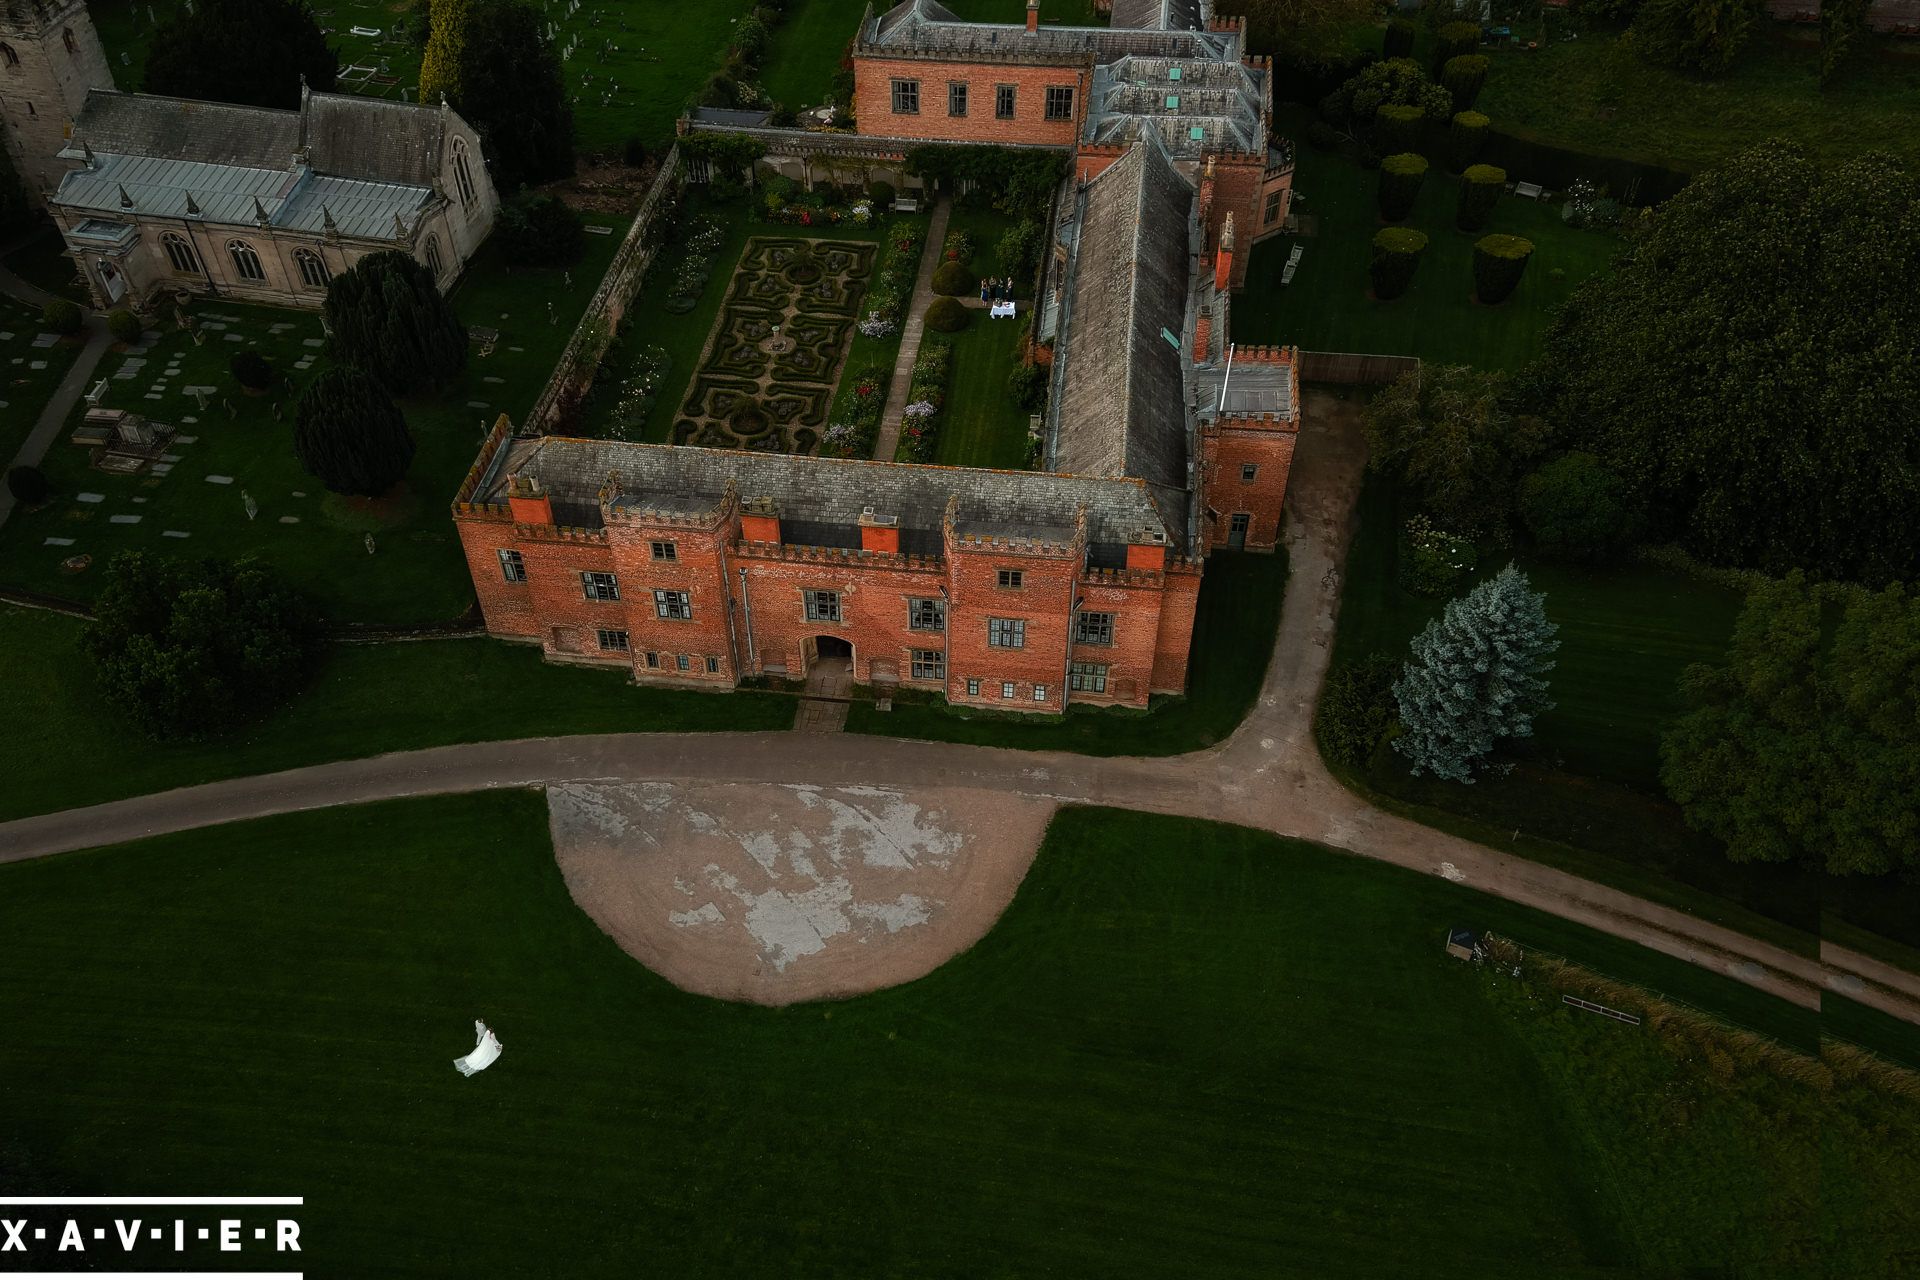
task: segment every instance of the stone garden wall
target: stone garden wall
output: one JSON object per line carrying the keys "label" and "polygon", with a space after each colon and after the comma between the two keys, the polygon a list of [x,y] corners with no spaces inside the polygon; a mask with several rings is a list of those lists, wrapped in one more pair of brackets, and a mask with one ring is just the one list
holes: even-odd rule
{"label": "stone garden wall", "polygon": [[553,373],[528,416],[525,430],[547,431],[569,397],[577,397],[589,383],[660,245],[670,238],[683,181],[678,145],[668,152],[621,245],[567,345]]}

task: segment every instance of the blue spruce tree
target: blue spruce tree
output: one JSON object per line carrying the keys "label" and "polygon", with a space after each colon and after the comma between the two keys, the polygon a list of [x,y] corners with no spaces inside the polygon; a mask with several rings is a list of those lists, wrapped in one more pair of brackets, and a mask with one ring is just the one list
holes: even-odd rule
{"label": "blue spruce tree", "polygon": [[1545,618],[1544,595],[1532,590],[1525,575],[1510,564],[1496,576],[1447,604],[1443,616],[1431,621],[1412,645],[1412,654],[1394,687],[1403,733],[1393,744],[1410,762],[1415,775],[1428,771],[1440,778],[1467,784],[1499,740],[1531,736],[1534,716],[1550,708],[1545,675],[1555,665],[1548,656],[1557,649],[1556,627]]}

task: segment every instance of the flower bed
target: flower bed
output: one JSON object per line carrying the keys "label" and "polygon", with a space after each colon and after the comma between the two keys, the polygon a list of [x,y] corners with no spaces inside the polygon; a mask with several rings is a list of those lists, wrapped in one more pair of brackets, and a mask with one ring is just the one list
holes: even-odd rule
{"label": "flower bed", "polygon": [[888,233],[880,263],[867,298],[867,309],[858,326],[861,333],[871,338],[886,338],[898,333],[905,309],[913,293],[926,236],[924,223],[900,220],[894,223]]}
{"label": "flower bed", "polygon": [[913,365],[907,406],[904,410],[899,441],[895,455],[896,462],[932,463],[937,452],[940,410],[944,407],[953,361],[953,347],[945,341],[929,339],[923,345]]}
{"label": "flower bed", "polygon": [[866,366],[854,375],[844,411],[837,421],[826,429],[818,451],[824,456],[865,459],[871,456],[878,434],[888,386],[892,372],[890,367]]}
{"label": "flower bed", "polygon": [[725,238],[725,229],[719,221],[711,217],[701,217],[695,221],[682,244],[683,256],[674,269],[665,309],[671,314],[684,314],[693,310],[714,271],[714,257]]}

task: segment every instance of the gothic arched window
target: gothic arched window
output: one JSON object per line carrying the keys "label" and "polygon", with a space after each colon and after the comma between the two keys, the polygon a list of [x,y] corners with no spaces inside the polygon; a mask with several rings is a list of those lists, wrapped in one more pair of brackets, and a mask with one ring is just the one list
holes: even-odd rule
{"label": "gothic arched window", "polygon": [[63,29],[63,41],[66,51],[71,55],[77,55],[77,42],[71,28]]}
{"label": "gothic arched window", "polygon": [[442,276],[443,264],[437,237],[429,235],[425,248],[426,263],[436,282]]}
{"label": "gothic arched window", "polygon": [[456,139],[454,146],[454,168],[460,198],[463,204],[470,204],[475,198],[476,190],[471,171],[467,146],[464,139]]}
{"label": "gothic arched window", "polygon": [[0,62],[9,68],[19,66],[19,58],[13,47],[0,41]]}
{"label": "gothic arched window", "polygon": [[243,279],[251,281],[264,281],[264,271],[258,253],[246,242],[235,240],[230,242],[227,247],[238,275]]}
{"label": "gothic arched window", "polygon": [[191,244],[183,237],[173,232],[162,235],[162,244],[167,254],[171,267],[175,272],[183,274],[196,274],[200,271],[197,257]]}
{"label": "gothic arched window", "polygon": [[294,254],[304,284],[309,288],[322,289],[327,287],[331,279],[331,273],[324,260],[313,251],[302,249]]}

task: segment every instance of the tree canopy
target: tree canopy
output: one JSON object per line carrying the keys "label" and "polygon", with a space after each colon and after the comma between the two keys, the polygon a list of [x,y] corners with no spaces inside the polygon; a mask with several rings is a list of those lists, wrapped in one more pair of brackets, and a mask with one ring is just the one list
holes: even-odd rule
{"label": "tree canopy", "polygon": [[1342,52],[1352,29],[1372,24],[1380,8],[1374,0],[1220,0],[1216,8],[1221,15],[1245,18],[1247,51],[1272,54],[1286,48],[1295,58],[1304,53],[1321,56]]}
{"label": "tree canopy", "polygon": [[305,470],[322,482],[331,492],[372,498],[386,493],[404,477],[416,450],[402,413],[374,378],[350,366],[326,369],[307,389],[300,400],[294,435],[295,452]]}
{"label": "tree canopy", "polygon": [[1690,824],[1721,839],[1734,861],[1804,862],[1837,874],[1920,870],[1920,595],[1896,585],[1878,593],[1851,590],[1830,640],[1824,639],[1827,619],[1818,593],[1797,573],[1752,590],[1735,628],[1726,667],[1689,667],[1681,686],[1689,711],[1669,729],[1662,741],[1662,780]]}
{"label": "tree canopy", "polygon": [[1539,418],[1509,411],[1506,376],[1462,366],[1422,365],[1383,390],[1368,407],[1366,421],[1370,467],[1396,478],[1421,509],[1452,533],[1473,537],[1505,532],[1519,478],[1545,449],[1548,429]]}
{"label": "tree canopy", "polygon": [[154,32],[145,67],[144,88],[147,93],[290,110],[299,107],[301,76],[314,92],[332,92],[340,61],[320,30],[307,0],[197,0],[191,7],[182,7]]}
{"label": "tree canopy", "polygon": [[403,395],[421,387],[443,383],[464,368],[467,356],[467,334],[436,285],[430,270],[405,252],[389,250],[368,255],[330,282],[323,309],[330,331],[330,350],[339,364],[356,366],[375,376],[391,393]]}
{"label": "tree canopy", "polygon": [[111,561],[82,644],[93,659],[103,694],[149,736],[158,739],[195,739],[222,732],[280,703],[306,683],[318,650],[316,619],[307,601],[270,567],[256,560],[191,562],[126,551]]}
{"label": "tree canopy", "polygon": [[1793,567],[1880,584],[1920,572],[1920,363],[1920,180],[1889,156],[1869,155],[1822,171],[1796,146],[1773,141],[1701,174],[1656,212],[1649,227],[1610,272],[1594,275],[1578,289],[1550,328],[1542,361],[1529,372],[1527,397],[1547,412],[1566,446],[1591,452],[1650,500],[1659,535],[1679,537],[1703,559],[1779,572]]}
{"label": "tree canopy", "polygon": [[[468,7],[454,60],[458,72],[448,90],[449,100],[482,136],[495,184],[504,195],[524,186],[573,175],[575,163],[573,117],[557,54],[547,36],[541,15],[518,0],[483,0]],[[441,40],[441,16],[436,10],[432,40]]]}

